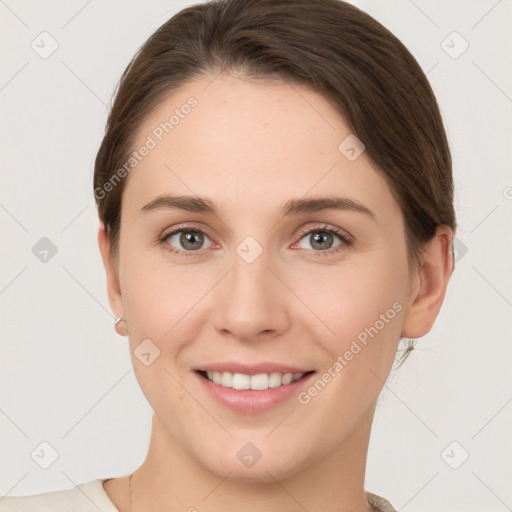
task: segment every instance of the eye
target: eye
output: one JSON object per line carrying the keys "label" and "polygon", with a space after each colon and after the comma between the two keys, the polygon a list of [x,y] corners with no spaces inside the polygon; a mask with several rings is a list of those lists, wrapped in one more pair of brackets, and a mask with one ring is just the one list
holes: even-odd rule
{"label": "eye", "polygon": [[[353,242],[352,238],[346,233],[337,228],[326,225],[310,229],[299,234],[301,238],[297,244],[301,248],[305,248],[311,250],[313,256],[328,256],[348,248]],[[207,234],[200,229],[189,226],[178,226],[173,230],[162,235],[159,240],[164,246],[166,250],[179,255],[188,256],[193,256],[201,253],[201,250],[212,246],[213,244]],[[301,244],[302,240],[308,241],[310,247],[303,247]],[[211,242],[207,247],[204,247],[205,241]]]}
{"label": "eye", "polygon": [[[305,240],[309,243],[310,247],[301,247],[304,248],[314,250],[314,256],[319,256],[330,255],[338,252],[350,246],[353,242],[351,238],[347,234],[336,228],[325,226],[310,229],[304,233],[301,233],[301,240],[299,241],[299,245],[302,240]],[[336,238],[338,239],[338,243],[336,244]]]}
{"label": "eye", "polygon": [[171,252],[188,256],[194,255],[195,252],[205,248],[203,246],[206,240],[210,240],[208,236],[200,229],[188,227],[189,228],[179,227],[161,237],[160,241],[165,244],[167,249]]}

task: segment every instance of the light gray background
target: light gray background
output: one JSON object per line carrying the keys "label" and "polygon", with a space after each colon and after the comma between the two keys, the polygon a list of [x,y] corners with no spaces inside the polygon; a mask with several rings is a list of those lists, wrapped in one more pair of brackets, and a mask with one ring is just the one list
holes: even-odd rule
{"label": "light gray background", "polygon": [[[174,12],[194,2],[160,1],[0,1],[0,40],[4,48],[0,70],[1,152],[0,224],[1,228],[0,295],[1,326],[0,351],[0,494],[20,495],[66,488],[97,478],[126,474],[142,463],[148,447],[151,411],[133,374],[126,339],[115,334],[96,237],[97,221],[92,191],[93,162],[102,136],[109,101],[119,76],[139,45]],[[512,289],[510,219],[512,205],[511,144],[512,138],[511,1],[363,0],[353,2],[377,18],[403,41],[427,73],[439,101],[453,153],[458,223],[459,258],[440,317],[430,334],[418,340],[416,350],[402,368],[392,374],[382,394],[371,439],[366,488],[389,499],[399,511],[512,511],[512,444],[511,327]],[[42,469],[30,455],[45,441],[54,447],[59,457],[48,469]],[[60,47],[45,60],[30,46],[46,30]],[[57,254],[43,264],[31,250],[42,237],[48,237],[58,248]],[[444,49],[457,53],[464,42],[451,32],[457,31],[470,47],[454,59]],[[455,470],[463,458],[467,451],[469,458]]]}

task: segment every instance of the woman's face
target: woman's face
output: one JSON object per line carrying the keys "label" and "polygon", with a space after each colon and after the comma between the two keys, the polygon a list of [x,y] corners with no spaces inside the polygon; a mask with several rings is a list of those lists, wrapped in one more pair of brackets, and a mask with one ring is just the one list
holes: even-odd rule
{"label": "woman's face", "polygon": [[[139,151],[140,161],[130,172],[123,195],[118,265],[120,296],[117,314],[126,318],[136,376],[168,440],[177,444],[196,462],[215,474],[254,481],[289,475],[327,456],[348,454],[353,440],[370,427],[375,403],[393,363],[411,292],[402,214],[385,180],[372,168],[365,152],[355,143],[350,128],[323,97],[304,88],[282,82],[251,81],[224,75],[198,77],[164,100],[139,130],[135,150],[145,145],[148,150]],[[217,368],[223,383],[229,385],[229,370],[243,375],[234,379],[240,387],[276,385],[277,375],[251,378],[252,374],[314,372],[293,383],[261,390],[235,390],[207,381],[197,370]],[[338,206],[321,209],[321,199],[338,199]],[[182,198],[171,205],[170,196]]]}

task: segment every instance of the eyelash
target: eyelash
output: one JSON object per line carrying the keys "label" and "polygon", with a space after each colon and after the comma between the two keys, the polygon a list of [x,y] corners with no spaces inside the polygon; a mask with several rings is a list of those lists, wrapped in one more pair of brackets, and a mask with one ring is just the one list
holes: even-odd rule
{"label": "eyelash", "polygon": [[[335,228],[326,225],[318,227],[310,228],[297,234],[299,242],[305,235],[315,233],[330,233],[339,237],[341,241],[339,245],[331,249],[320,251],[311,250],[314,257],[321,257],[330,256],[339,252],[351,246],[354,241],[345,234],[345,233]],[[191,232],[204,234],[210,238],[203,230],[185,225],[183,226],[178,226],[173,230],[162,235],[158,240],[160,244],[164,245],[166,250],[177,255],[182,255],[186,257],[198,255],[196,254],[200,251],[184,251],[174,248],[165,241],[171,236],[181,232]]]}

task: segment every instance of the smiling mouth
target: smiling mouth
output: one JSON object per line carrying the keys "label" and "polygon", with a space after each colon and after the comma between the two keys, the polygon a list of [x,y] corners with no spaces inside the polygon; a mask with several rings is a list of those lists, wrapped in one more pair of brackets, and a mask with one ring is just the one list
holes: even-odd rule
{"label": "smiling mouth", "polygon": [[276,372],[251,375],[240,373],[210,371],[196,370],[203,378],[221,386],[227,388],[231,388],[237,390],[265,390],[285,386],[298,381],[315,372],[311,371],[303,373],[284,373]]}

